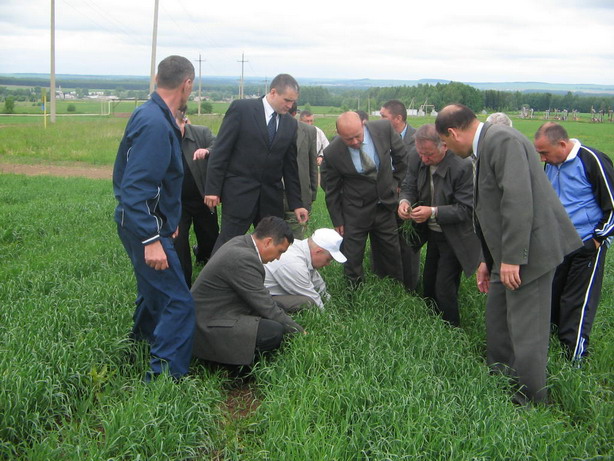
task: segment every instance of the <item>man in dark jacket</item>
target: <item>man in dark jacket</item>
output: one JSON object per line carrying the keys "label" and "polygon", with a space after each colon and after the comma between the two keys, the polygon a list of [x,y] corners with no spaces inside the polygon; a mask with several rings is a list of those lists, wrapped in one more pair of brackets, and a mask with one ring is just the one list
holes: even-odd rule
{"label": "man in dark jacket", "polygon": [[325,150],[324,161],[325,169],[326,203],[335,230],[344,237],[342,250],[347,259],[343,269],[351,285],[363,282],[363,269],[362,265],[367,238],[369,238],[374,260],[378,261],[376,274],[383,277],[387,276],[402,281],[403,275],[396,221],[396,211],[398,203],[398,191],[407,167],[407,148],[388,120],[379,120],[363,124],[356,112],[347,112],[340,115],[337,121],[338,135]]}
{"label": "man in dark jacket", "polygon": [[299,224],[308,221],[308,212],[301,202],[296,152],[297,121],[287,113],[298,98],[299,86],[295,79],[287,74],[281,74],[273,79],[269,93],[262,98],[237,100],[232,103],[225,115],[216,140],[215,153],[209,161],[206,187],[205,202],[210,209],[222,202],[222,220],[220,234],[214,248],[214,252],[224,243],[235,236],[244,234],[252,224],[256,225],[260,219],[266,216],[284,216],[283,195],[285,189],[289,209],[294,211]]}
{"label": "man in dark jacket", "polygon": [[[424,296],[434,300],[436,309],[442,314],[443,319],[455,326],[460,326],[460,319],[457,298],[461,274],[464,270],[466,277],[472,276],[478,266],[480,254],[480,243],[473,230],[472,220],[473,204],[473,186],[471,161],[454,155],[440,139],[433,124],[420,126],[414,135],[417,152],[422,161],[417,165],[411,165],[401,190],[398,212],[401,219],[410,219],[416,223],[416,229],[419,235],[418,247],[428,242],[423,278]],[[420,204],[412,209],[411,204]]]}
{"label": "man in dark jacket", "polygon": [[147,375],[147,379],[167,371],[176,379],[187,373],[191,356],[194,322],[193,302],[172,241],[177,231],[181,209],[180,198],[183,176],[180,130],[175,120],[175,113],[188,102],[194,77],[194,67],[185,57],[170,56],[159,63],[157,78],[157,88],[150,100],[135,110],[127,126],[117,154],[113,175],[113,189],[118,203],[115,212],[119,236],[132,262],[137,282],[138,295],[132,337],[147,340],[151,345],[151,372]]}
{"label": "man in dark jacket", "polygon": [[182,144],[184,176],[181,197],[182,209],[179,227],[179,233],[174,242],[177,253],[179,257],[188,287],[192,285],[192,269],[191,248],[189,240],[190,229],[193,223],[197,244],[195,248],[196,260],[205,263],[210,257],[219,232],[216,208],[210,209],[204,204],[204,192],[208,160],[215,138],[210,129],[204,126],[198,126],[190,124],[187,118],[179,116],[177,119],[183,134]]}

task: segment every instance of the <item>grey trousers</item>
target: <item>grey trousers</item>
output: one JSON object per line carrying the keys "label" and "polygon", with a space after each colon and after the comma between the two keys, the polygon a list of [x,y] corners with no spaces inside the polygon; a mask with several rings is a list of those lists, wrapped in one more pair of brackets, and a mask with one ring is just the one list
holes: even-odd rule
{"label": "grey trousers", "polygon": [[284,309],[284,311],[288,313],[297,312],[303,309],[313,307],[315,306],[315,302],[310,298],[306,296],[298,295],[273,295],[273,300]]}
{"label": "grey trousers", "polygon": [[513,291],[506,289],[500,281],[498,272],[492,271],[486,309],[487,357],[488,365],[511,377],[518,385],[517,401],[524,404],[527,399],[535,403],[547,401],[546,370],[550,328],[550,315],[552,284],[555,269],[528,283],[522,283],[519,289]]}

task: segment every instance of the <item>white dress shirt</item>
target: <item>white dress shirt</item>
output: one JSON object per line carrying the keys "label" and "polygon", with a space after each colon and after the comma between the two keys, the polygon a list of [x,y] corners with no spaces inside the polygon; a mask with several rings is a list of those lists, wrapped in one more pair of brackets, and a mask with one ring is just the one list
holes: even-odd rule
{"label": "white dress shirt", "polygon": [[303,240],[296,240],[280,258],[265,265],[265,286],[273,296],[278,295],[300,295],[312,298],[319,308],[324,309],[322,297],[327,301],[330,297],[326,291],[326,286],[324,281],[316,269],[312,268],[311,257],[307,239]]}

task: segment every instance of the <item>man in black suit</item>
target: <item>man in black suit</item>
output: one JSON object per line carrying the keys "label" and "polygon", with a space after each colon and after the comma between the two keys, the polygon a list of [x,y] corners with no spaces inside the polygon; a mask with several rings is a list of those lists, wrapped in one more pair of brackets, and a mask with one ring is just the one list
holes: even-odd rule
{"label": "man in black suit", "polygon": [[326,202],[330,216],[336,231],[344,237],[343,252],[347,259],[343,269],[351,284],[363,282],[363,270],[362,265],[367,238],[370,237],[373,259],[379,261],[376,274],[383,277],[389,276],[402,282],[403,278],[400,255],[399,241],[395,216],[398,202],[398,191],[407,167],[407,150],[401,139],[387,120],[379,120],[363,124],[356,112],[346,112],[337,119],[337,136],[324,152]]}
{"label": "man in black suit", "polygon": [[176,120],[182,132],[182,146],[184,175],[182,188],[181,201],[182,210],[178,234],[174,241],[174,245],[182,267],[188,287],[192,286],[192,267],[191,250],[189,238],[190,228],[193,223],[197,244],[195,248],[196,261],[204,262],[208,261],[219,232],[216,209],[210,210],[204,204],[204,190],[206,179],[207,163],[215,138],[210,129],[204,126],[191,125],[185,114],[185,107],[177,113]]}
{"label": "man in black suit", "polygon": [[256,224],[265,216],[284,216],[283,196],[285,187],[289,209],[294,211],[299,224],[308,221],[308,212],[301,203],[296,152],[297,121],[287,113],[299,96],[299,85],[293,77],[287,74],[280,74],[273,79],[270,91],[264,98],[234,101],[230,106],[222,123],[216,142],[215,154],[209,160],[205,193],[205,203],[210,209],[222,202],[222,216],[221,231],[213,251],[235,236],[244,234],[252,223]]}
{"label": "man in black suit", "polygon": [[[415,147],[414,135],[416,130],[407,123],[407,110],[404,104],[398,100],[390,100],[383,104],[380,110],[381,117],[390,121],[395,132],[399,134],[404,143],[407,147],[408,153],[408,174],[411,169],[417,169],[421,163]],[[417,242],[409,242],[402,229],[403,220],[397,216],[397,222],[399,237],[401,262],[403,270],[403,281],[405,288],[409,291],[416,291],[418,283],[420,266],[420,247]],[[374,271],[377,272],[377,266],[379,262],[374,259],[373,261]],[[413,178],[406,176],[404,182]]]}
{"label": "man in black suit", "polygon": [[473,182],[471,161],[454,155],[440,139],[432,123],[419,127],[414,136],[416,149],[421,162],[417,165],[410,165],[401,189],[398,213],[401,218],[414,220],[419,244],[428,243],[423,278],[424,296],[433,300],[435,310],[441,313],[444,320],[455,326],[460,326],[458,299],[458,292],[462,271],[468,277],[472,277],[478,266],[480,254],[480,243],[473,229]]}

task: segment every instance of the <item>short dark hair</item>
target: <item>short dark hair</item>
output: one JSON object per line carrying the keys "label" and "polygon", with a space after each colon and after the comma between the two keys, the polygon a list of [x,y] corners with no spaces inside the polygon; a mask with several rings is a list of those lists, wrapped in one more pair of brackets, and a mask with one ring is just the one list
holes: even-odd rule
{"label": "short dark hair", "polygon": [[192,64],[187,58],[181,56],[173,55],[164,59],[159,63],[156,82],[159,88],[170,89],[177,89],[185,80],[189,79],[194,80],[195,74],[194,66]]}
{"label": "short dark hair", "polygon": [[354,112],[356,112],[360,118],[361,121],[369,121],[369,116],[366,112],[361,110],[358,110]]}
{"label": "short dark hair", "polygon": [[426,124],[419,127],[416,131],[414,136],[415,141],[430,141],[434,143],[437,147],[441,146],[442,142],[440,137],[438,135],[434,124]]}
{"label": "short dark hair", "polygon": [[298,82],[291,75],[287,74],[278,74],[272,81],[270,85],[270,89],[276,89],[277,93],[281,94],[285,93],[288,88],[292,89],[298,93],[300,92],[300,88]]}
{"label": "short dark hair", "polygon": [[437,116],[435,123],[436,130],[439,134],[447,136],[449,128],[453,128],[463,130],[467,129],[471,124],[477,118],[473,111],[466,106],[461,104],[454,104],[445,107]]}
{"label": "short dark hair", "polygon": [[542,136],[546,136],[551,144],[553,145],[560,141],[564,140],[565,141],[569,140],[568,134],[564,127],[556,123],[552,122],[547,122],[540,126],[540,127],[535,134],[534,140]]}
{"label": "short dark hair", "polygon": [[261,219],[256,226],[254,233],[253,232],[254,237],[260,240],[271,237],[275,245],[279,245],[286,239],[290,245],[294,242],[294,237],[291,229],[287,222],[280,218],[275,216],[268,216]]}
{"label": "short dark hair", "polygon": [[382,105],[382,108],[386,109],[394,116],[401,116],[403,121],[406,122],[407,118],[407,110],[405,105],[399,100],[394,99],[388,101]]}
{"label": "short dark hair", "polygon": [[311,111],[307,110],[302,110],[300,114],[300,118],[302,121],[302,119],[310,116],[313,115]]}

